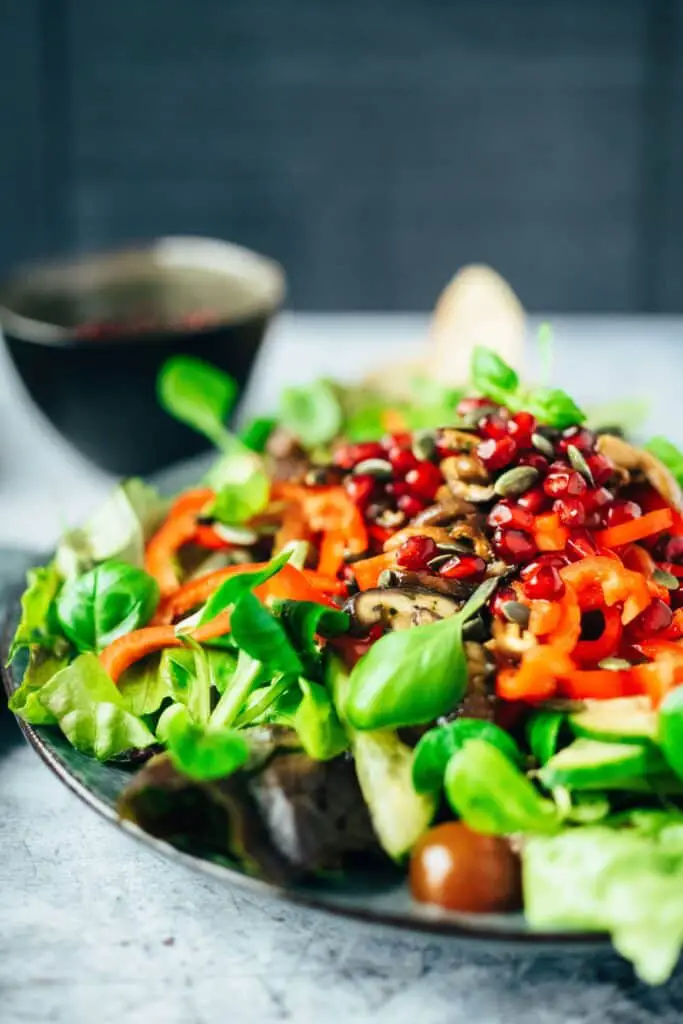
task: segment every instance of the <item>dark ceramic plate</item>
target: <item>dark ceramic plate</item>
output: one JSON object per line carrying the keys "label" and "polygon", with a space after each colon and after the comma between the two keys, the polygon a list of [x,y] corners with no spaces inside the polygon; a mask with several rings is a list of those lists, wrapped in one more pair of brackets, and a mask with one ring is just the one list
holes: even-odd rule
{"label": "dark ceramic plate", "polygon": [[[383,885],[377,878],[348,878],[341,882],[327,880],[286,888],[250,877],[234,867],[179,851],[170,845],[147,834],[131,823],[119,820],[115,810],[117,797],[131,776],[130,771],[115,765],[100,763],[74,750],[57,729],[32,727],[19,722],[29,743],[60,780],[86,803],[115,825],[162,855],[228,884],[248,887],[265,895],[270,894],[321,910],[387,927],[403,929],[526,949],[538,953],[540,946],[549,951],[559,949],[579,951],[608,942],[604,934],[563,931],[531,931],[520,914],[496,915],[477,915],[448,912],[414,903],[405,884],[392,879]],[[18,592],[9,602],[0,642],[0,662],[5,665],[10,644],[20,613]],[[22,681],[23,665],[18,658],[13,665],[3,671],[4,687],[10,695]],[[196,465],[193,473],[166,475],[165,483],[175,489],[198,476]]]}

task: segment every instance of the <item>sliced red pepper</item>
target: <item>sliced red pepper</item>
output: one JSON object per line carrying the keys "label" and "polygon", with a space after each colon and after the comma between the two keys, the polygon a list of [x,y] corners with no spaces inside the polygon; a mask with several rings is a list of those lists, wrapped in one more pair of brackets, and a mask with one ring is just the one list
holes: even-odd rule
{"label": "sliced red pepper", "polygon": [[600,611],[604,620],[603,630],[600,636],[592,640],[579,640],[573,650],[572,655],[580,664],[595,664],[604,658],[616,655],[623,633],[623,626],[619,609],[615,606],[607,607],[604,602],[602,593],[597,586],[594,590],[586,590],[581,596],[580,602],[581,612]]}
{"label": "sliced red pepper", "polygon": [[[120,637],[103,650],[99,656],[99,662],[115,683],[124,671],[143,657],[169,647],[179,647],[183,644],[177,637],[173,626],[163,625],[142,628]],[[210,622],[198,627],[191,632],[192,637],[200,643],[222,636],[230,630],[230,612],[223,612]]]}
{"label": "sliced red pepper", "polygon": [[557,679],[572,672],[575,667],[567,653],[551,645],[540,645],[533,647],[524,654],[518,669],[504,669],[498,673],[496,688],[498,696],[506,700],[520,700],[535,702],[550,698],[557,692]]}
{"label": "sliced red pepper", "polygon": [[564,697],[577,700],[592,699],[609,699],[623,696],[627,688],[627,680],[628,672],[594,669],[590,670],[576,670],[568,673],[561,678],[558,683],[558,693]]}
{"label": "sliced red pepper", "polygon": [[346,549],[346,538],[343,532],[336,530],[330,530],[323,534],[317,570],[325,576],[336,577],[343,566]]}
{"label": "sliced red pepper", "polygon": [[395,565],[395,551],[389,551],[368,559],[357,561],[352,564],[352,570],[360,590],[366,590],[371,589],[377,586],[379,577],[382,571],[386,569],[392,569]]}
{"label": "sliced red pepper", "polygon": [[176,563],[176,556],[179,550],[193,539],[196,529],[196,514],[192,512],[185,512],[178,515],[169,516],[148,543],[145,553],[145,569],[157,581],[162,598],[176,590],[179,585],[179,575]]}
{"label": "sliced red pepper", "polygon": [[608,608],[618,603],[623,603],[622,622],[626,624],[631,621],[650,604],[651,598],[647,582],[641,574],[625,568],[621,563],[616,560],[597,555],[570,564],[560,569],[560,574],[564,582],[576,591],[581,602],[581,594],[597,584],[601,588],[605,604]]}
{"label": "sliced red pepper", "polygon": [[559,551],[565,549],[569,536],[569,530],[560,523],[559,516],[553,512],[536,516],[534,521],[533,534],[537,548],[541,551]]}
{"label": "sliced red pepper", "polygon": [[630,544],[622,552],[621,559],[624,565],[631,570],[639,572],[646,578],[651,595],[670,605],[671,598],[669,590],[654,580],[654,575],[657,565],[649,552],[639,544]]}
{"label": "sliced red pepper", "polygon": [[581,612],[577,596],[572,587],[567,585],[564,596],[556,602],[541,601],[537,600],[529,602],[530,609],[529,630],[535,635],[541,636],[544,642],[563,652],[571,652],[579,640],[581,629]]}
{"label": "sliced red pepper", "polygon": [[683,647],[675,642],[662,640],[639,643],[637,648],[647,657],[651,659],[650,663],[633,666],[631,673],[643,692],[648,693],[654,706],[658,707],[662,700],[671,689],[683,682]]}
{"label": "sliced red pepper", "polygon": [[674,515],[671,508],[663,508],[648,513],[636,519],[609,528],[596,533],[595,538],[597,542],[609,548],[619,547],[642,539],[669,529],[673,525]]}

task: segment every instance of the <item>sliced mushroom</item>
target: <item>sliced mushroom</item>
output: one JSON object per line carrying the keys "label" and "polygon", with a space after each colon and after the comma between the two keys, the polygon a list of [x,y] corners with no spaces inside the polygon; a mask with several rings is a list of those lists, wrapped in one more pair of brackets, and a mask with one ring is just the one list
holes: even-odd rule
{"label": "sliced mushroom", "polygon": [[451,539],[454,541],[470,543],[475,554],[487,561],[493,558],[493,552],[489,541],[475,523],[470,520],[456,523],[450,528]]}
{"label": "sliced mushroom", "polygon": [[469,452],[475,449],[480,442],[480,438],[475,432],[471,432],[451,427],[443,427],[437,433],[437,442],[440,447],[456,452]]}
{"label": "sliced mushroom", "polygon": [[[493,485],[488,485],[477,483],[469,483],[458,479],[448,480],[448,487],[452,495],[474,504],[481,504],[489,502],[495,497],[495,493]],[[437,492],[437,501],[440,495]]]}
{"label": "sliced mushroom", "polygon": [[453,481],[461,481],[465,483],[473,483],[484,484],[489,482],[489,474],[480,459],[474,454],[451,455],[440,462],[440,470],[449,484]]}
{"label": "sliced mushroom", "polygon": [[425,572],[394,569],[392,573],[392,585],[404,588],[417,588],[431,590],[455,599],[460,605],[469,597],[473,589],[473,585],[460,580],[438,576]]}
{"label": "sliced mushroom", "polygon": [[652,486],[670,505],[680,506],[682,500],[681,489],[668,469],[651,453],[633,446],[619,437],[609,434],[603,434],[597,438],[596,447],[598,452],[613,461],[616,467],[627,471],[633,475],[643,475]]}
{"label": "sliced mushroom", "polygon": [[447,488],[441,488],[445,492],[442,496],[442,500],[420,512],[413,520],[413,525],[447,526],[455,520],[469,515],[475,511],[475,507],[469,503],[450,494]]}
{"label": "sliced mushroom", "polygon": [[524,653],[536,645],[536,640],[533,634],[516,623],[506,623],[494,617],[492,627],[493,639],[487,643],[487,649],[493,653],[507,659],[518,661]]}
{"label": "sliced mushroom", "polygon": [[346,609],[352,616],[358,626],[365,632],[377,624],[392,630],[406,629],[442,619],[456,613],[462,604],[455,599],[426,588],[386,588],[367,590],[356,595],[347,602]]}

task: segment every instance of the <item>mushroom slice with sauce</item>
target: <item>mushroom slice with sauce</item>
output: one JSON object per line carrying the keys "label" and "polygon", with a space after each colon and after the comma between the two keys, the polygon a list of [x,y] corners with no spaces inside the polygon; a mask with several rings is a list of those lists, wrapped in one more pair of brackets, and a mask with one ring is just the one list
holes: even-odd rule
{"label": "mushroom slice with sauce", "polygon": [[463,604],[453,598],[426,588],[380,588],[367,590],[356,595],[347,602],[346,609],[352,616],[356,624],[366,632],[373,626],[379,624],[392,630],[400,630],[436,621],[455,614]]}
{"label": "mushroom slice with sauce", "polygon": [[610,434],[603,434],[598,437],[596,444],[597,451],[611,460],[617,468],[625,470],[632,474],[644,476],[654,489],[672,506],[679,507],[682,501],[681,490],[670,471],[650,452],[633,446],[621,438]]}

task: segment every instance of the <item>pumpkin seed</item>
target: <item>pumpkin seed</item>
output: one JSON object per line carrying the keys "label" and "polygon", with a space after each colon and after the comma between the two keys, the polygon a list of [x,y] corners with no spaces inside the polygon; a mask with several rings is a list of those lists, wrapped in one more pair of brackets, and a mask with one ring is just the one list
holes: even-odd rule
{"label": "pumpkin seed", "polygon": [[391,465],[388,461],[378,458],[369,458],[358,463],[353,469],[353,475],[369,475],[381,479],[390,479],[394,473]]}
{"label": "pumpkin seed", "polygon": [[394,586],[397,582],[397,577],[395,571],[390,569],[385,569],[378,575],[377,585],[381,588]]}
{"label": "pumpkin seed", "polygon": [[471,541],[463,540],[454,540],[447,543],[441,543],[437,544],[438,552],[454,554],[464,554],[471,555],[473,552],[473,545]]}
{"label": "pumpkin seed", "polygon": [[595,487],[595,482],[593,475],[583,454],[575,445],[568,445],[567,450],[567,455],[572,468],[582,476],[588,482],[591,487]]}
{"label": "pumpkin seed", "polygon": [[680,582],[677,577],[667,571],[660,568],[657,568],[653,573],[652,578],[655,582],[669,590],[677,590]]}
{"label": "pumpkin seed", "polygon": [[549,459],[554,457],[554,448],[551,441],[538,432],[534,432],[531,437],[531,441],[534,448]]}
{"label": "pumpkin seed", "polygon": [[436,437],[434,431],[428,430],[421,430],[414,433],[411,449],[414,456],[420,461],[428,461],[432,459],[436,452]]}
{"label": "pumpkin seed", "polygon": [[539,477],[539,472],[534,467],[528,466],[518,466],[503,473],[497,480],[494,485],[494,490],[496,494],[505,497],[515,497],[524,493],[535,484]]}
{"label": "pumpkin seed", "polygon": [[483,405],[468,412],[462,415],[461,419],[463,428],[476,428],[482,419],[498,411],[496,405]]}
{"label": "pumpkin seed", "polygon": [[605,657],[597,663],[599,668],[611,671],[623,671],[631,668],[631,663],[624,659],[616,657]]}
{"label": "pumpkin seed", "polygon": [[452,559],[453,555],[452,553],[445,553],[434,557],[427,563],[429,568],[436,571],[438,569]]}
{"label": "pumpkin seed", "polygon": [[530,609],[524,604],[514,600],[503,602],[501,609],[506,619],[510,622],[526,628],[528,625],[530,614]]}

